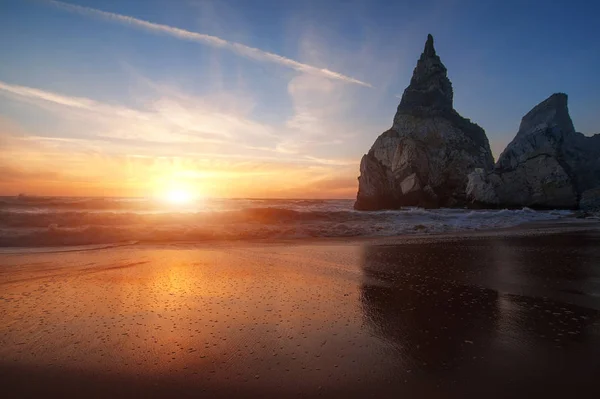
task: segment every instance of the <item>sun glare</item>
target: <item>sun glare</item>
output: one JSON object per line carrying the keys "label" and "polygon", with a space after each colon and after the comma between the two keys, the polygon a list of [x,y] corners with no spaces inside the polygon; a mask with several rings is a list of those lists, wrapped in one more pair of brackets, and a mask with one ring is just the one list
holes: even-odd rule
{"label": "sun glare", "polygon": [[190,203],[193,199],[193,195],[188,191],[181,189],[172,189],[166,193],[164,197],[165,201],[171,204],[180,205],[186,204]]}

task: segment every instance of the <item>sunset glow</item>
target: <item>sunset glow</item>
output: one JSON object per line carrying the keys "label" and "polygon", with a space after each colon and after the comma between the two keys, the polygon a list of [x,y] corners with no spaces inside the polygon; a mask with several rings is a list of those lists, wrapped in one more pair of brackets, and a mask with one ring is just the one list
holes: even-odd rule
{"label": "sunset glow", "polygon": [[0,0],[0,390],[5,398],[292,398],[418,398],[573,397],[575,391],[600,398],[600,169],[600,40],[600,1],[362,0]]}
{"label": "sunset glow", "polygon": [[[396,30],[388,32],[379,22],[366,26],[364,34],[355,33],[359,23],[328,12],[329,7],[297,3],[298,8],[317,7],[318,11],[307,13],[286,10],[289,5],[276,1],[277,7],[268,7],[268,20],[290,22],[264,26],[248,2],[236,11],[224,1],[180,2],[171,7],[170,2],[85,2],[75,1],[13,2],[0,12],[4,39],[0,46],[5,62],[0,69],[0,195],[14,195],[168,197],[160,182],[173,177],[192,187],[201,187],[202,198],[356,198],[360,160],[379,134],[389,128],[402,91],[410,79],[413,66],[405,62],[418,53],[429,28],[419,23],[403,26],[393,16],[410,14],[400,1],[379,17]],[[519,107],[502,107],[525,83],[517,76],[510,76],[500,85],[504,91],[498,92],[497,82],[455,73],[451,80],[458,88],[456,98],[462,114],[472,116],[486,131],[496,157],[507,144],[524,107],[537,101],[543,90],[527,79],[533,87],[520,95]],[[471,36],[467,44],[453,39],[450,26],[431,31],[446,38],[443,57],[455,54],[453,71],[497,67],[497,59],[481,58],[481,65],[471,64],[477,54],[464,54],[465,48],[480,49],[479,36]],[[581,104],[578,128],[585,132],[595,129],[597,105],[581,92],[577,74],[565,74],[571,79],[562,86]],[[551,54],[539,54],[542,65],[531,63],[520,67],[524,77],[546,68]],[[533,42],[546,40],[549,34],[540,32],[529,38]],[[574,65],[594,65],[585,60],[572,58]],[[394,43],[393,37],[403,37],[412,45]],[[175,203],[187,202],[187,195],[177,195]],[[508,54],[506,59],[520,59],[521,54]],[[332,19],[328,24],[309,15]]]}
{"label": "sunset glow", "polygon": [[173,189],[165,193],[164,198],[168,203],[176,205],[180,205],[189,204],[195,198],[192,194],[184,189]]}

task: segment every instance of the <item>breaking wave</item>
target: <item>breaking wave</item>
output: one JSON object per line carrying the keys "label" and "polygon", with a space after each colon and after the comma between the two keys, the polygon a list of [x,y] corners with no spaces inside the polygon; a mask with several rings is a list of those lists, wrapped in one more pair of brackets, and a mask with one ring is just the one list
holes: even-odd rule
{"label": "breaking wave", "polygon": [[410,208],[394,211],[362,212],[352,210],[352,200],[255,200],[251,199],[229,200],[207,200],[181,208],[174,209],[152,200],[139,199],[30,197],[0,197],[0,247],[27,247],[93,245],[123,242],[163,242],[281,238],[380,236],[390,236],[414,233],[435,233],[490,229],[514,226],[525,222],[555,220],[570,215],[570,211],[534,211],[527,208],[519,210],[472,210],[450,209],[427,210],[418,208]]}

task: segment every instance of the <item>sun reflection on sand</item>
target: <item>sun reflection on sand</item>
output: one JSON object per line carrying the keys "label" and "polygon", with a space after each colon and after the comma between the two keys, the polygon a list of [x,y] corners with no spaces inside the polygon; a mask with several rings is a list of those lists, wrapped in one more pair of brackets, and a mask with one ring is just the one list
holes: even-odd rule
{"label": "sun reflection on sand", "polygon": [[[20,254],[4,256],[0,266],[0,370],[48,370],[64,378],[83,372],[129,383],[142,376],[153,391],[155,382],[168,389],[174,384],[196,392],[199,388],[225,395],[266,390],[290,396],[316,389],[362,397],[374,391],[424,389],[439,393],[456,385],[487,389],[490,376],[536,379],[537,371],[571,373],[558,363],[533,356],[523,361],[521,353],[552,355],[548,348],[586,345],[591,355],[578,358],[578,351],[571,352],[572,381],[586,381],[598,347],[594,324],[598,319],[598,311],[533,297],[501,293],[489,286],[507,281],[501,264],[510,260],[494,250],[514,248],[478,239],[471,247],[445,243],[401,246],[335,243],[275,244],[235,244],[135,246],[89,251]],[[548,260],[534,265],[535,253],[516,251],[510,263],[544,267]],[[506,359],[519,359],[523,366],[505,368]],[[532,287],[542,287],[526,275],[520,278]],[[436,377],[441,385],[430,384]]]}
{"label": "sun reflection on sand", "polygon": [[[55,366],[69,368],[84,364],[86,368],[127,374],[136,371],[159,375],[167,373],[202,374],[212,381],[225,381],[232,376],[250,383],[261,383],[256,377],[257,362],[265,361],[263,372],[276,373],[279,383],[292,383],[297,378],[291,371],[308,373],[305,380],[327,385],[327,376],[317,372],[322,367],[333,367],[339,360],[339,350],[352,342],[363,349],[364,339],[360,334],[360,310],[356,305],[357,288],[351,280],[343,279],[331,286],[331,276],[305,273],[296,253],[265,253],[249,257],[249,248],[209,249],[165,249],[147,248],[142,250],[120,249],[80,253],[46,254],[46,258],[55,260],[32,267],[35,255],[18,258],[24,277],[37,276],[27,286],[15,285],[5,295],[20,298],[21,306],[8,308],[4,323],[14,323],[19,329],[3,331],[9,347],[22,341],[27,351],[19,352],[19,363]],[[343,370],[348,380],[356,372],[349,365]],[[31,322],[28,329],[23,326],[24,313]],[[5,348],[0,353],[4,358],[12,353]],[[325,271],[329,262],[321,262],[321,266]],[[31,293],[22,297],[24,290]],[[321,290],[327,284],[331,289]],[[33,333],[41,325],[41,331]]]}

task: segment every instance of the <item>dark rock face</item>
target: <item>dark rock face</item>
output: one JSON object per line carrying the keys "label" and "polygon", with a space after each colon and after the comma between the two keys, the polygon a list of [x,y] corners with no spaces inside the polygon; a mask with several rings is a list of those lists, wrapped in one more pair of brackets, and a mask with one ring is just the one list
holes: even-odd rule
{"label": "dark rock face", "polygon": [[437,111],[441,112],[453,112],[453,91],[451,83],[447,77],[447,70],[435,52],[432,35],[428,35],[424,50],[414,70],[410,84],[405,90],[398,108],[398,112],[413,113],[421,113],[426,114]]}
{"label": "dark rock face", "polygon": [[434,50],[433,37],[429,35],[423,52],[413,73],[410,85],[406,88],[394,119],[392,128],[379,136],[368,153],[361,159],[359,186],[355,208],[361,210],[393,209],[403,206],[416,206],[431,207],[464,205],[466,201],[465,192],[468,174],[477,168],[488,170],[493,169],[493,158],[485,132],[479,126],[460,116],[453,108],[453,90],[445,67]]}
{"label": "dark rock face", "polygon": [[596,188],[600,189],[600,133],[593,136],[586,136],[580,133],[576,133],[568,143],[569,145],[563,147],[564,157],[573,172],[574,184],[578,192],[582,195],[586,190],[590,190]]}
{"label": "dark rock face", "polygon": [[600,185],[598,188],[592,189],[587,190],[582,193],[580,203],[580,208],[585,211],[593,211],[600,212]]}
{"label": "dark rock face", "polygon": [[577,208],[584,191],[600,186],[600,135],[588,137],[576,132],[568,112],[567,95],[562,93],[556,93],[535,107],[523,117],[518,133],[500,156],[493,172],[478,170],[470,174],[467,189],[467,196],[471,202],[485,206],[506,206],[511,207],[526,206],[534,208]]}

